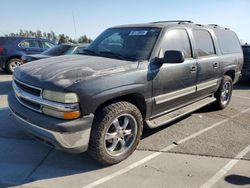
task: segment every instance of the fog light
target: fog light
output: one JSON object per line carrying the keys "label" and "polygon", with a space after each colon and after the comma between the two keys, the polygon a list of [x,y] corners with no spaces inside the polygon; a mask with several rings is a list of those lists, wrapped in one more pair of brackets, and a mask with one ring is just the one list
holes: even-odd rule
{"label": "fog light", "polygon": [[55,117],[62,119],[74,119],[79,118],[81,114],[80,113],[79,111],[64,112],[56,110],[51,108],[43,107],[43,110],[42,110],[44,114]]}

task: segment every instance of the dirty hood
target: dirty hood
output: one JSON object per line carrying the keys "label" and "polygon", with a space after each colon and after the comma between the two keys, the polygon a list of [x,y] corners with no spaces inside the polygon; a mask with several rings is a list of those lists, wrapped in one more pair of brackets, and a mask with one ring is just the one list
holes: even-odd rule
{"label": "dirty hood", "polygon": [[135,69],[138,67],[138,62],[134,62],[115,59],[102,57],[82,55],[66,55],[39,60],[25,64],[17,68],[14,72],[14,77],[19,80],[26,83],[39,87],[46,88],[51,88],[55,89],[55,87],[63,89],[68,87],[74,84],[74,83],[90,79],[94,79],[98,77],[127,71]]}

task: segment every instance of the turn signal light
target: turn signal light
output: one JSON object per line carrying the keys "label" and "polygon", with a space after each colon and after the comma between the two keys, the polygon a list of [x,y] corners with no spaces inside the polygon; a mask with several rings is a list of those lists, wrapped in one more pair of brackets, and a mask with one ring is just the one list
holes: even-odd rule
{"label": "turn signal light", "polygon": [[75,119],[79,117],[80,117],[80,112],[78,111],[75,111],[71,112],[64,112],[64,119]]}

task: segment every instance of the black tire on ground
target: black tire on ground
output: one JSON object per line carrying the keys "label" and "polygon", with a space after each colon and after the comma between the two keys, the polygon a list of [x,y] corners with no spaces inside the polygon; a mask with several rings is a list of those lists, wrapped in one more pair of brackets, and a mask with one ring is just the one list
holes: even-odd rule
{"label": "black tire on ground", "polygon": [[12,74],[14,71],[14,67],[15,69],[18,65],[17,66],[18,62],[20,66],[21,62],[21,59],[15,58],[13,58],[7,61],[9,62],[6,63],[5,70],[8,72],[6,73]]}
{"label": "black tire on ground", "polygon": [[[140,140],[142,134],[143,126],[143,119],[141,113],[136,106],[128,102],[122,101],[121,102],[117,102],[109,105],[103,108],[96,113],[94,121],[92,126],[90,139],[88,151],[91,156],[100,163],[104,165],[110,165],[118,163],[130,156],[136,148]],[[122,140],[133,140],[129,144],[125,146],[125,141],[119,146],[121,147],[118,151],[123,151],[120,155],[112,155],[110,151],[107,146],[108,142],[114,142],[113,140],[117,139],[118,141],[118,136],[110,140],[106,137],[109,131],[115,123],[116,119],[121,128],[124,124],[128,125],[125,127],[130,127],[131,130],[137,130],[130,134],[125,137],[123,134]],[[117,130],[117,126],[113,126],[114,133],[110,133],[118,135]],[[123,118],[124,115],[124,121],[123,124],[119,118]],[[122,146],[127,149],[121,150]],[[125,123],[125,118],[127,118],[127,122]],[[115,147],[118,147],[119,142]],[[131,128],[133,124],[134,129]],[[128,117],[132,119],[128,120]],[[115,150],[111,152],[116,152]],[[125,129],[124,132],[125,135]]]}
{"label": "black tire on ground", "polygon": [[229,76],[225,75],[224,74],[223,79],[219,88],[215,94],[216,99],[217,99],[214,103],[214,107],[219,110],[223,109],[227,107],[231,99],[233,87],[232,78]]}

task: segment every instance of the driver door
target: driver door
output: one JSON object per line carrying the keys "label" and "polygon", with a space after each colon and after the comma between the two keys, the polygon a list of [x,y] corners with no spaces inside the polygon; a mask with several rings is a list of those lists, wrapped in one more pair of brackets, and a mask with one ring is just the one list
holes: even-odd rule
{"label": "driver door", "polygon": [[153,97],[154,99],[152,115],[156,115],[178,107],[182,105],[186,104],[195,98],[196,88],[197,67],[197,63],[192,54],[190,40],[188,34],[186,30],[182,28],[178,29],[172,29],[166,32],[163,40],[162,47],[162,51],[164,52],[168,50],[176,50],[184,52],[185,56],[185,61],[181,63],[164,63],[159,69],[157,74],[153,80]]}

